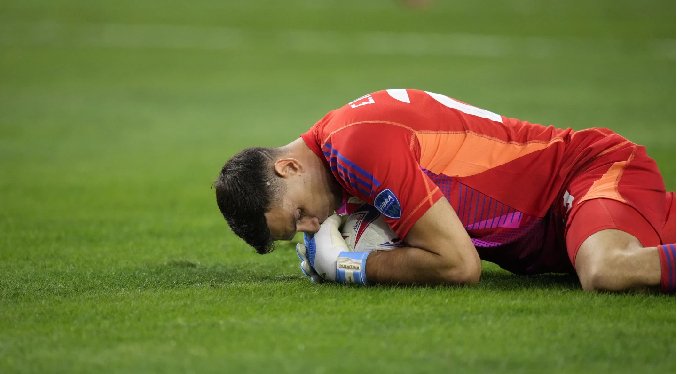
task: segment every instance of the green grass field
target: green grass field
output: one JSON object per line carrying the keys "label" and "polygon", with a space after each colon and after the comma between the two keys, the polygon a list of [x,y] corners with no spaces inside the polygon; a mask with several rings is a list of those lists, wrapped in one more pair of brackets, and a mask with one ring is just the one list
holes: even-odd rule
{"label": "green grass field", "polygon": [[412,10],[390,0],[164,1],[7,0],[0,3],[0,373],[205,373],[209,372],[316,373],[352,372],[565,373],[675,373],[675,296],[590,294],[582,292],[575,277],[559,275],[517,277],[485,262],[480,286],[469,288],[363,288],[312,284],[301,274],[292,244],[281,244],[274,253],[261,257],[232,234],[218,212],[210,185],[227,158],[248,145],[277,146],[293,140],[327,112],[368,92],[388,88],[417,88],[442,93],[504,115],[559,127],[608,127],[643,145],[658,162],[669,189],[675,190],[675,3],[671,1],[437,1],[429,10]]}

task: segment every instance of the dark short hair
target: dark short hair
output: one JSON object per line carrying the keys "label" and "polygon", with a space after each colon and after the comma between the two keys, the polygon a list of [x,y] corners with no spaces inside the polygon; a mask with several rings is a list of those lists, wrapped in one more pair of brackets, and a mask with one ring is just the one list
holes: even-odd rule
{"label": "dark short hair", "polygon": [[253,147],[245,149],[229,159],[222,168],[217,180],[213,184],[216,191],[216,201],[223,216],[234,233],[255,249],[260,254],[270,253],[274,248],[274,243],[264,213],[270,210],[272,203],[281,190],[281,181],[277,180],[274,170],[275,157],[281,152],[276,148]]}

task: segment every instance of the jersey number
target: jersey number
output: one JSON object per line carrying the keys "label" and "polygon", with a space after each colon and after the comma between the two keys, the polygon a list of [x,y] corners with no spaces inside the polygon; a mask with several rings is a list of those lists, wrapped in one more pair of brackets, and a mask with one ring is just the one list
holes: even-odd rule
{"label": "jersey number", "polygon": [[372,104],[376,103],[369,93],[349,103],[352,108],[356,108],[365,105]]}
{"label": "jersey number", "polygon": [[[464,113],[502,123],[502,117],[495,113],[469,105],[455,100],[444,95],[425,91],[426,93],[438,102],[447,107],[458,110]],[[408,94],[406,89],[388,89],[387,92],[393,98],[401,102],[410,103]]]}

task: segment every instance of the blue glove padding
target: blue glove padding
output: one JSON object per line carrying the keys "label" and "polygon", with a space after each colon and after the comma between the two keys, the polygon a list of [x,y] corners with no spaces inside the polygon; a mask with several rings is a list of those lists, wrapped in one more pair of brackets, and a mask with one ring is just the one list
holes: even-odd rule
{"label": "blue glove padding", "polygon": [[313,283],[323,283],[323,278],[313,269],[307,256],[307,249],[306,244],[298,243],[296,247],[296,251],[298,256],[301,261],[300,267],[303,273],[310,278]]}
{"label": "blue glove padding", "polygon": [[366,278],[366,260],[370,253],[371,252],[341,252],[337,260],[337,268],[336,283],[353,283],[365,285],[369,285]]}
{"label": "blue glove padding", "polygon": [[306,247],[306,257],[309,262],[311,267],[314,267],[316,250],[316,246],[315,239],[313,234],[308,234],[304,232],[303,234],[305,247]]}

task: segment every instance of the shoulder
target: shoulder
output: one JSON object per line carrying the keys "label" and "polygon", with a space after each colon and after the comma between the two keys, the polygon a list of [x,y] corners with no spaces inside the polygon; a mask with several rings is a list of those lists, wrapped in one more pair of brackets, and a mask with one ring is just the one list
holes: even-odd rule
{"label": "shoulder", "polygon": [[444,95],[413,89],[386,89],[361,96],[330,112],[312,127],[319,143],[322,144],[334,136],[343,137],[369,137],[378,136],[373,140],[388,138],[392,136],[419,134],[446,133],[453,131],[481,131],[491,129],[498,131],[496,123],[503,122],[504,118],[492,112],[475,107]]}
{"label": "shoulder", "polygon": [[361,96],[330,112],[314,126],[318,134],[325,139],[332,135],[344,133],[340,136],[363,135],[367,133],[372,136],[374,131],[380,131],[382,136],[391,132],[399,132],[404,131],[410,133],[424,129],[431,123],[438,122],[433,113],[426,107],[427,101],[424,97],[418,97],[418,101],[413,98],[426,93],[422,91],[407,89],[389,89],[371,93]]}

